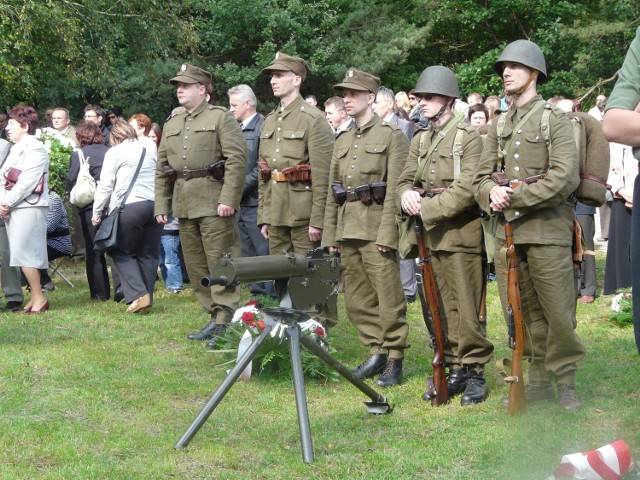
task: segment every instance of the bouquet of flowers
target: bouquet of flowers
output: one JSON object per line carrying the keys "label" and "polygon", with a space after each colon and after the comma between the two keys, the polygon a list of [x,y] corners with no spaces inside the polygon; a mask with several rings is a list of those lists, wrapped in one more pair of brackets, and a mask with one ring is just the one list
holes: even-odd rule
{"label": "bouquet of flowers", "polygon": [[[252,343],[262,332],[266,325],[258,301],[251,301],[236,311],[230,324],[225,333],[217,342],[221,349],[214,352],[220,352],[232,357],[223,366],[235,363]],[[277,324],[271,331],[269,335],[253,359],[253,363],[257,368],[256,375],[291,375],[291,368],[288,339],[285,333],[287,325]],[[302,346],[301,355],[303,373],[312,378],[336,381],[338,377],[338,373]],[[333,351],[329,346],[326,340],[327,336],[325,328],[315,320],[311,319],[299,324],[302,334],[307,336],[316,342],[329,353]],[[247,379],[251,377],[252,363],[240,378]]]}
{"label": "bouquet of flowers", "polygon": [[73,150],[73,144],[66,138],[62,136],[54,129],[46,128],[40,134],[38,138],[43,142],[47,150],[50,159],[49,172],[49,188],[57,193],[62,197],[64,197],[66,190],[67,179],[69,171],[70,157]]}

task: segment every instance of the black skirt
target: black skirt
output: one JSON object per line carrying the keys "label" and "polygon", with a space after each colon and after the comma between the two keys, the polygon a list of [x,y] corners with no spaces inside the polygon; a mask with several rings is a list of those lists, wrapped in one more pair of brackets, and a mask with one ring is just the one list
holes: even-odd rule
{"label": "black skirt", "polygon": [[630,237],[631,239],[631,210],[625,207],[625,201],[622,199],[614,199],[611,209],[611,212],[604,281],[604,295],[614,294],[619,289],[631,287]]}

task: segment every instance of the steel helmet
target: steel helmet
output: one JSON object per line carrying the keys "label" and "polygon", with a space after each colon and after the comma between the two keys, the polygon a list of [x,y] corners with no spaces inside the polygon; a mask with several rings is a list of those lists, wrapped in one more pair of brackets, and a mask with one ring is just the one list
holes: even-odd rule
{"label": "steel helmet", "polygon": [[446,67],[442,66],[430,66],[421,73],[414,90],[416,94],[426,93],[442,95],[453,98],[460,98],[460,93],[457,79],[453,71]]}
{"label": "steel helmet", "polygon": [[543,53],[538,45],[528,40],[517,40],[507,45],[498,59],[494,64],[494,69],[498,75],[502,76],[503,70],[502,62],[516,62],[539,72],[538,83],[542,83],[546,80],[547,74],[545,58]]}

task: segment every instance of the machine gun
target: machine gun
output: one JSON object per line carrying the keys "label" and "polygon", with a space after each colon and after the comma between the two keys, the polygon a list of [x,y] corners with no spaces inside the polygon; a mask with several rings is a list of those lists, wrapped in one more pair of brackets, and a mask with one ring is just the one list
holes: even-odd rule
{"label": "machine gun", "polygon": [[[431,403],[436,406],[448,403],[449,399],[446,376],[446,366],[444,358],[444,347],[445,343],[440,312],[440,305],[436,281],[431,262],[430,252],[426,244],[422,219],[417,214],[415,227],[415,231],[420,260],[422,268],[422,285],[427,303],[433,330],[432,334],[435,342],[434,355],[432,362],[433,376],[428,381],[428,392],[424,395],[431,399]],[[429,322],[425,319],[428,327]]]}
{"label": "machine gun", "polygon": [[296,310],[315,313],[326,312],[332,296],[336,296],[338,283],[341,269],[340,258],[332,255],[325,254],[323,248],[309,249],[307,256],[291,253],[254,257],[232,258],[228,255],[223,256],[216,264],[213,269],[213,275],[201,279],[201,284],[206,287],[216,285],[232,288],[241,283],[268,281],[273,280],[285,282],[292,303],[291,307]]}
{"label": "machine gun", "polygon": [[507,272],[508,294],[508,305],[507,309],[508,317],[509,345],[512,350],[511,375],[505,378],[505,382],[509,383],[508,413],[512,415],[526,412],[526,401],[522,368],[522,360],[525,344],[525,331],[518,275],[518,268],[512,226],[507,222],[505,226]]}

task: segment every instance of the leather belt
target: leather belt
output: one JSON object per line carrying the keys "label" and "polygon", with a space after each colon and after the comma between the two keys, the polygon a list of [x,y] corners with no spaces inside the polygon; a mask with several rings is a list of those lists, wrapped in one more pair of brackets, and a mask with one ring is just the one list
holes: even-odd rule
{"label": "leather belt", "polygon": [[182,178],[187,181],[193,178],[197,178],[206,177],[210,175],[209,168],[197,169],[188,169],[185,167],[180,173]]}
{"label": "leather belt", "polygon": [[509,185],[511,188],[515,188],[523,184],[532,184],[546,177],[546,173],[545,173],[537,175],[528,177],[527,177],[523,180],[511,180]]}
{"label": "leather belt", "polygon": [[287,179],[285,174],[281,172],[276,171],[272,171],[271,174],[271,179],[275,182],[287,182]]}

